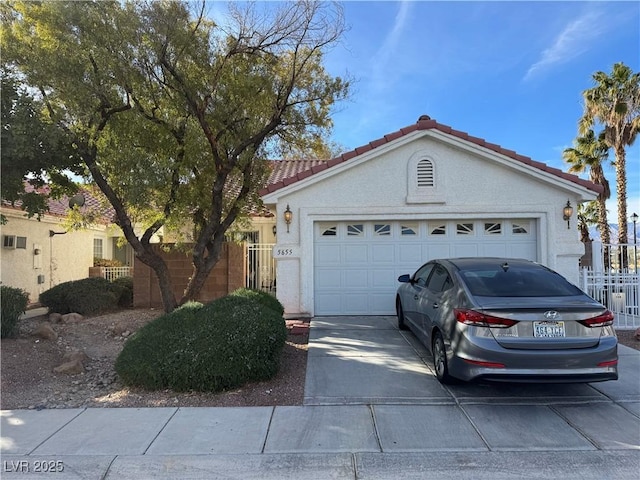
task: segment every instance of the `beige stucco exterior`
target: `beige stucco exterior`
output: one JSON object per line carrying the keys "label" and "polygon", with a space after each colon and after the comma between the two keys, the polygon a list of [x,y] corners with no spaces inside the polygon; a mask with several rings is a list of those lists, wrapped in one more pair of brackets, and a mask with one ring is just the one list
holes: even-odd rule
{"label": "beige stucco exterior", "polygon": [[[112,243],[108,239],[105,227],[99,226],[83,230],[66,232],[59,217],[46,215],[39,221],[34,218],[28,219],[23,211],[3,207],[2,212],[9,221],[1,227],[2,239],[6,235],[26,238],[26,248],[0,248],[0,281],[4,285],[22,289],[28,292],[30,302],[37,302],[40,293],[62,282],[88,278],[89,267],[93,266],[94,250],[94,239],[103,239],[103,258],[111,258]],[[55,236],[49,233],[56,232]]]}

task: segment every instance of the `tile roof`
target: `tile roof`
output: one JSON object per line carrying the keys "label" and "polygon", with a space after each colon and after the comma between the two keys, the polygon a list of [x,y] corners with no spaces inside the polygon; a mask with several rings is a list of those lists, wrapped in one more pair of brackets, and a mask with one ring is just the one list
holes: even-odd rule
{"label": "tile roof", "polygon": [[429,130],[435,130],[471,143],[547,173],[554,175],[564,180],[572,182],[596,193],[601,193],[602,187],[592,182],[561,170],[533,160],[512,150],[505,149],[499,145],[488,142],[481,138],[472,136],[465,132],[453,129],[449,126],[439,123],[426,115],[422,115],[415,124],[408,126],[330,160],[324,161],[299,161],[300,165],[294,166],[295,161],[287,161],[291,164],[274,163],[274,169],[265,188],[260,191],[260,195],[264,196],[301,180],[319,172],[350,160],[355,157],[375,149],[379,147],[416,131]]}
{"label": "tile roof", "polygon": [[[81,207],[81,211],[90,211],[94,213],[98,222],[106,224],[111,223],[115,216],[115,210],[109,205],[101,192],[96,187],[84,186],[79,188],[78,193],[84,197],[85,201],[84,205]],[[65,217],[69,210],[69,203],[70,197],[64,196],[58,199],[48,198],[48,211],[46,214],[58,217]],[[22,210],[22,202],[17,200],[13,206],[10,201],[2,200],[2,207],[17,210]],[[38,193],[48,194],[50,191],[48,184],[37,189]],[[25,192],[32,192],[37,190],[30,184],[25,181]]]}

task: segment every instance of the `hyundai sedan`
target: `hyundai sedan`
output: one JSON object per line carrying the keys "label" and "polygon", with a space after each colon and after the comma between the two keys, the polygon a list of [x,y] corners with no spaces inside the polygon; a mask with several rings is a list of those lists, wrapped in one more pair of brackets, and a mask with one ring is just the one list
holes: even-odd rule
{"label": "hyundai sedan", "polygon": [[527,260],[495,258],[458,258],[434,260],[423,265],[412,275],[402,275],[398,279],[401,284],[397,290],[396,307],[399,329],[409,328],[432,353],[436,376],[441,383],[478,380],[530,382],[574,383],[614,380],[618,378],[617,338],[613,326],[613,314],[559,274],[544,266]]}

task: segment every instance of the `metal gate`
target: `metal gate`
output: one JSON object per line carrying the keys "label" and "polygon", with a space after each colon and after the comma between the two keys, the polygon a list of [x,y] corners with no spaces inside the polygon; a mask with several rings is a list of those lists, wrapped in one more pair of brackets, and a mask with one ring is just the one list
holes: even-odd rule
{"label": "metal gate", "polygon": [[640,277],[638,271],[638,256],[637,245],[616,245],[593,242],[592,261],[593,268],[582,268],[580,272],[580,287],[588,294],[609,308],[615,315],[614,327],[622,329],[634,329],[640,327]]}
{"label": "metal gate", "polygon": [[247,270],[245,273],[245,286],[248,288],[267,292],[275,295],[276,289],[276,262],[273,256],[273,250],[274,244],[251,244],[247,243],[245,246],[246,266]]}

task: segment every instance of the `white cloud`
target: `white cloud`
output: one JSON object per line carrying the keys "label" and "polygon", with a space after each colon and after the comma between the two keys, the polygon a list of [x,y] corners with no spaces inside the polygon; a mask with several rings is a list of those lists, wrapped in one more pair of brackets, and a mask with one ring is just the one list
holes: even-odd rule
{"label": "white cloud", "polygon": [[389,72],[395,70],[390,67],[390,62],[398,61],[398,48],[401,42],[407,23],[411,6],[411,1],[402,1],[399,5],[399,9],[395,17],[393,25],[374,57],[375,61],[373,68],[373,79],[374,83],[377,88],[383,88],[389,86],[392,82],[388,81]]}
{"label": "white cloud", "polygon": [[552,45],[543,51],[540,59],[529,68],[523,80],[527,81],[549,69],[557,65],[566,63],[579,56],[589,49],[592,42],[606,30],[606,25],[602,20],[603,15],[601,11],[592,10],[583,14],[578,18],[570,22],[559,34],[554,40]]}

